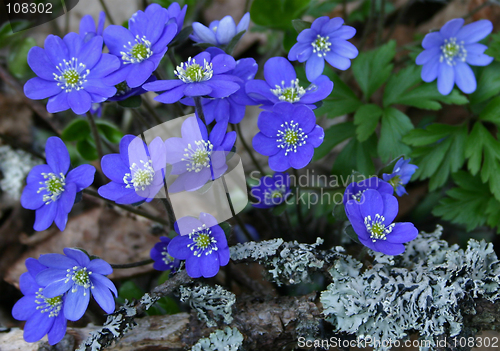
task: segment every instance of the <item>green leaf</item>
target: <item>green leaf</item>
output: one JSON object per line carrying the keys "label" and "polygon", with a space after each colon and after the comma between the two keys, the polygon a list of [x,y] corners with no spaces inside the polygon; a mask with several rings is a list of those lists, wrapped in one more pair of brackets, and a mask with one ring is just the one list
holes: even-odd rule
{"label": "green leaf", "polygon": [[480,170],[481,179],[483,183],[489,182],[489,186],[491,191],[497,200],[500,200],[500,144],[486,128],[480,122],[476,122],[467,140],[465,151],[465,157],[468,158],[468,168],[472,175],[476,175]]}
{"label": "green leaf", "polygon": [[184,28],[174,37],[174,40],[169,44],[169,48],[181,44],[189,38],[189,35],[191,35],[193,30],[192,27],[193,26],[189,26]]}
{"label": "green leaf", "polygon": [[294,28],[297,32],[299,34],[304,30],[310,28],[312,24],[311,22],[305,21],[299,19],[295,19],[291,21]]}
{"label": "green leaf", "polygon": [[21,20],[15,20],[9,21],[4,22],[0,28],[0,49],[10,44],[19,37],[18,36],[16,32],[20,31],[29,27],[30,23],[29,21]]}
{"label": "green leaf", "polygon": [[368,104],[360,107],[356,112],[354,118],[354,124],[357,126],[356,131],[357,137],[360,142],[367,140],[374,132],[383,113],[383,111],[378,105],[372,104]]}
{"label": "green leaf", "polygon": [[224,49],[226,53],[230,55],[232,54],[235,47],[241,38],[246,32],[246,30],[243,30],[233,37],[231,40]]}
{"label": "green leaf", "polygon": [[103,120],[96,120],[95,122],[100,135],[102,135],[105,139],[111,143],[117,144],[120,142],[124,135],[118,127],[111,123]]}
{"label": "green leaf", "polygon": [[395,157],[401,155],[408,155],[411,150],[407,145],[401,142],[401,137],[405,135],[414,128],[408,116],[395,108],[389,107],[383,111],[380,134],[380,139],[378,143],[378,153],[383,162],[386,162]]}
{"label": "green leaf", "polygon": [[360,53],[357,58],[353,62],[352,67],[353,73],[363,93],[366,100],[368,101],[372,94],[386,82],[392,72],[393,66],[392,61],[396,52],[396,44],[395,40],[391,40],[390,42],[372,51]]}
{"label": "green leaf", "polygon": [[495,125],[500,125],[500,96],[497,96],[490,101],[482,111],[479,116],[479,119],[483,121],[487,121],[497,124]]}
{"label": "green leaf", "polygon": [[496,227],[497,233],[500,232],[499,223],[500,225],[500,202],[495,199],[491,194],[488,185],[484,184],[478,175],[474,176],[464,171],[458,171],[452,175],[453,179],[457,186],[451,189],[446,192],[447,197],[443,198],[433,210],[433,214],[451,222],[456,224],[465,225],[467,230],[470,231],[485,224],[493,228]]}
{"label": "green leaf", "polygon": [[30,37],[26,37],[11,47],[10,52],[8,56],[7,62],[9,70],[16,78],[21,79],[26,76],[27,73],[30,72],[30,68],[27,62],[27,58],[28,52],[32,47],[36,46],[36,40]]}
{"label": "green leaf", "polygon": [[167,296],[160,298],[156,304],[157,305],[163,310],[162,314],[172,315],[180,312],[179,306],[178,306],[176,301],[173,299]]}
{"label": "green leaf", "polygon": [[353,225],[350,225],[346,227],[344,231],[346,235],[348,235],[351,239],[357,243],[361,244],[361,242],[359,240],[358,236],[354,230],[352,226]]}
{"label": "green leaf", "polygon": [[338,76],[332,69],[326,68],[324,74],[326,75],[333,81],[334,87],[331,94],[327,98],[323,100],[323,106],[315,110],[316,116],[320,116],[326,113],[328,118],[333,118],[351,113],[355,111],[363,105],[356,95]]}
{"label": "green leaf", "polygon": [[500,61],[500,33],[490,34],[490,39],[491,39],[487,49],[483,52],[487,55],[492,56],[495,60],[496,61]]}
{"label": "green leaf", "polygon": [[468,101],[466,97],[462,95],[455,89],[447,96],[440,94],[435,83],[422,83],[421,76],[421,66],[411,65],[402,70],[396,75],[391,76],[385,88],[383,97],[384,107],[387,107],[396,104],[411,106],[423,109],[434,110],[438,110],[442,107],[439,102],[450,104],[455,104],[459,105],[466,104]]}
{"label": "green leaf", "polygon": [[332,174],[346,178],[352,174],[352,171],[357,171],[366,176],[369,176],[375,174],[375,167],[371,158],[376,149],[377,139],[375,135],[373,135],[366,141],[361,143],[356,138],[352,138],[346,146],[342,150],[337,157],[332,168]]}
{"label": "green leaf", "polygon": [[286,52],[290,51],[293,46],[297,41],[297,36],[296,32],[292,29],[285,30],[285,31],[283,39],[283,47]]}
{"label": "green leaf", "polygon": [[323,142],[319,147],[315,149],[313,160],[314,161],[318,160],[324,157],[337,145],[343,141],[351,137],[355,136],[355,127],[351,121],[332,125],[330,128],[325,131],[325,136]]}
{"label": "green leaf", "polygon": [[425,129],[414,129],[401,139],[404,142],[414,147],[412,154],[413,161],[419,168],[415,174],[415,178],[424,179],[430,178],[429,186],[430,192],[441,186],[445,183],[451,173],[455,172],[462,167],[465,160],[465,145],[467,137],[467,125],[454,126],[443,124],[431,124]]}
{"label": "green leaf", "polygon": [[118,291],[118,296],[121,298],[131,301],[135,299],[140,299],[144,293],[144,291],[140,288],[132,281],[127,281],[121,285]]}
{"label": "green leaf", "polygon": [[86,160],[91,161],[98,159],[98,154],[93,142],[91,143],[88,138],[83,140],[79,140],[76,145],[77,150],[82,157]]}
{"label": "green leaf", "polygon": [[478,104],[485,101],[490,98],[500,93],[500,63],[494,62],[487,66],[483,68],[478,80],[477,87],[476,91],[469,95],[471,105]]}
{"label": "green leaf", "polygon": [[292,20],[300,17],[309,5],[310,0],[253,0],[250,12],[250,16],[255,24],[277,29],[288,29],[292,27]]}
{"label": "green leaf", "polygon": [[140,95],[134,95],[136,96],[132,96],[124,100],[118,101],[118,105],[119,105],[125,108],[138,108],[140,107],[142,103],[142,99]]}
{"label": "green leaf", "polygon": [[348,220],[347,216],[345,212],[345,207],[343,203],[339,204],[334,205],[333,211],[333,215],[336,220],[341,221],[346,221]]}
{"label": "green leaf", "polygon": [[61,136],[62,140],[67,141],[75,141],[84,140],[90,135],[91,131],[89,124],[87,119],[79,118],[74,120],[62,131]]}
{"label": "green leaf", "polygon": [[228,222],[221,222],[223,223],[219,223],[219,225],[223,230],[226,237],[226,238],[230,238],[229,237],[231,233],[232,227]]}

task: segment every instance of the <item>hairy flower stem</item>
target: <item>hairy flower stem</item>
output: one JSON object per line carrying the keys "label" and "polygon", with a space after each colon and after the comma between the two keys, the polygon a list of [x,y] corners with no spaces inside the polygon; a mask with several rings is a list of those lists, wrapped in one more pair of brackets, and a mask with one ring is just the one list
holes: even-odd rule
{"label": "hairy flower stem", "polygon": [[124,269],[137,267],[147,265],[152,263],[155,261],[152,259],[148,259],[140,261],[126,264],[110,264],[113,269]]}
{"label": "hairy flower stem", "polygon": [[89,189],[85,189],[84,188],[83,193],[96,197],[113,205],[140,216],[144,217],[161,224],[167,226],[171,225],[170,224],[170,223],[162,218],[153,215],[141,210],[133,208],[134,207],[118,204],[113,201],[102,198],[96,191]]}
{"label": "hairy flower stem", "polygon": [[[175,215],[170,201],[166,198],[162,198],[160,199],[164,206],[167,212],[168,218],[170,223],[170,227],[172,231],[174,228],[175,219]],[[165,186],[165,190],[167,190],[166,184]],[[168,196],[168,192],[166,191],[167,196]]]}
{"label": "hairy flower stem", "polygon": [[147,99],[143,96],[141,96],[143,105],[147,111],[151,114],[154,119],[158,124],[162,124],[163,122],[158,115]]}
{"label": "hairy flower stem", "polygon": [[[297,201],[296,205],[297,215],[301,231],[305,233],[305,224],[304,219],[302,213],[300,197],[300,194],[301,188],[297,180],[296,188],[297,186]],[[300,179],[299,178],[297,169],[293,169],[293,172],[296,180]]]}
{"label": "hairy flower stem", "polygon": [[153,127],[136,109],[131,108],[132,113],[139,121],[145,128],[149,129]]}
{"label": "hairy flower stem", "polygon": [[232,126],[234,131],[235,129],[237,133],[243,145],[243,146],[249,155],[258,171],[261,173],[261,176],[264,176],[265,174],[262,167],[260,166],[253,153],[251,148],[249,147],[244,138],[241,131],[239,124],[234,125],[234,123]]}
{"label": "hairy flower stem", "polygon": [[99,160],[103,160],[102,159],[104,155],[102,148],[101,140],[98,131],[94,118],[91,112],[89,111],[88,110],[87,114],[89,122],[93,136],[95,142]]}

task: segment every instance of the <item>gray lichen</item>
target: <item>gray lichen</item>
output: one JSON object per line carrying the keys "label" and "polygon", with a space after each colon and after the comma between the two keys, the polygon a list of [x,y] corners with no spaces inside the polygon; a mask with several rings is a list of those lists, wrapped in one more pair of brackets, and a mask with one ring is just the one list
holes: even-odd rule
{"label": "gray lichen", "polygon": [[235,261],[249,259],[255,260],[264,266],[269,273],[269,279],[278,285],[287,284],[297,284],[305,282],[310,282],[310,275],[311,271],[320,269],[338,255],[343,249],[339,247],[334,248],[328,251],[321,251],[316,248],[323,243],[323,239],[317,238],[316,243],[310,244],[298,243],[297,241],[291,242],[285,242],[281,239],[276,239],[257,243],[253,242],[240,244],[230,248],[231,252],[231,258]]}
{"label": "gray lichen", "polygon": [[217,285],[213,287],[205,285],[200,285],[192,288],[188,287],[180,286],[180,300],[183,302],[188,302],[192,308],[196,310],[198,314],[198,318],[206,323],[208,327],[213,327],[217,325],[217,321],[222,319],[227,324],[231,323],[233,319],[232,314],[232,307],[236,301],[236,298],[234,294]]}
{"label": "gray lichen", "polygon": [[210,334],[208,338],[202,338],[192,347],[191,351],[237,351],[242,344],[243,340],[243,336],[237,328],[226,327],[225,330],[217,330]]}
{"label": "gray lichen", "polygon": [[24,181],[27,175],[32,168],[37,165],[42,164],[41,160],[36,159],[29,154],[21,150],[15,150],[6,144],[5,146],[0,146],[0,169],[3,174],[3,179],[0,180],[0,189],[5,192],[14,200],[19,200],[21,196],[21,192],[24,185]]}
{"label": "gray lichen", "polygon": [[[500,284],[500,264],[491,244],[471,239],[465,251],[454,245],[449,247],[446,241],[439,239],[442,230],[439,226],[434,233],[421,233],[418,238],[408,244],[403,255],[393,257],[371,252],[375,261],[372,267],[363,272],[361,263],[349,256],[340,257],[329,271],[333,281],[321,295],[326,320],[332,323],[337,331],[356,335],[360,338],[375,340],[398,340],[408,337],[408,332],[417,331],[422,339],[428,340],[431,350],[435,344],[435,338],[443,334],[455,336],[461,332],[463,318],[458,303],[466,297],[482,297],[492,301],[498,299]],[[388,350],[384,345],[372,343],[379,350]],[[430,349],[422,346],[422,350]]]}

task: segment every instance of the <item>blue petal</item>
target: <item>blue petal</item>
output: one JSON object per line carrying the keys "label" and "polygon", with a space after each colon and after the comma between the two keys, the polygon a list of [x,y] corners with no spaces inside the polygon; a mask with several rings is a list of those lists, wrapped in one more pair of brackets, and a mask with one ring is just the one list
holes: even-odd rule
{"label": "blue petal", "polygon": [[192,26],[193,28],[193,33],[198,37],[200,41],[199,42],[212,44],[213,45],[217,45],[217,41],[214,32],[202,24],[198,22],[193,22]]}
{"label": "blue petal", "polygon": [[187,84],[186,85],[183,91],[184,95],[189,96],[201,96],[210,94],[213,90],[213,89],[210,84],[209,86],[209,81],[205,81],[207,82],[195,82]]}
{"label": "blue petal", "polygon": [[155,97],[154,100],[161,102],[165,104],[171,104],[176,102],[180,100],[184,95],[184,89],[186,85],[186,84],[183,83],[182,85],[172,89]]}
{"label": "blue petal", "polygon": [[246,13],[245,13],[238,24],[236,28],[236,34],[248,29],[249,24],[250,20],[250,13],[248,12]]}
{"label": "blue petal", "polygon": [[358,51],[356,47],[351,43],[347,41],[343,40],[334,40],[336,41],[331,41],[332,45],[331,46],[331,50],[340,56],[342,56],[351,59],[357,57],[358,53]]}
{"label": "blue petal", "polygon": [[23,335],[26,342],[35,342],[39,340],[45,336],[52,326],[55,318],[49,318],[47,313],[41,313],[41,311],[37,311],[37,313],[33,314],[27,321],[24,327],[24,333]]}
{"label": "blue petal", "polygon": [[94,259],[90,261],[90,262],[87,266],[88,270],[99,274],[100,275],[107,275],[112,274],[113,270],[110,264],[105,261],[101,259]]}
{"label": "blue petal", "polygon": [[313,130],[313,131],[308,134],[308,137],[307,142],[312,146],[315,148],[321,145],[324,140],[324,130],[321,126],[316,125]]}
{"label": "blue petal", "polygon": [[[45,287],[57,281],[62,281],[66,280],[67,276],[67,271],[63,269],[56,269],[51,268],[43,270],[36,275],[36,282],[39,286],[44,287]],[[62,294],[62,292],[59,294],[58,295]]]}
{"label": "blue petal", "polygon": [[84,289],[81,285],[74,284],[73,289],[69,290],[66,296],[64,307],[64,315],[68,320],[75,321],[79,320],[84,314],[88,306],[90,297],[90,289]]}
{"label": "blue petal", "polygon": [[311,132],[316,125],[316,119],[315,115],[313,111],[307,107],[303,105],[298,105],[294,107],[292,115],[285,115],[284,118],[285,121],[289,121],[293,120],[294,122],[298,122],[300,127],[304,133],[309,134],[307,133]]}
{"label": "blue petal", "polygon": [[367,189],[362,195],[360,202],[360,212],[363,218],[370,216],[374,221],[376,214],[383,215],[384,211],[384,205],[383,200],[381,194],[377,191],[373,189]]}
{"label": "blue petal", "polygon": [[[311,46],[310,43],[303,43],[297,42],[299,43],[294,44],[290,50],[288,55],[288,59],[291,61],[298,60],[299,55]],[[302,34],[305,30],[301,32]]]}
{"label": "blue petal", "polygon": [[66,183],[75,183],[77,187],[77,192],[78,192],[89,186],[93,183],[96,170],[94,166],[86,164],[77,167],[69,172],[66,178]]}
{"label": "blue petal", "polygon": [[73,90],[68,93],[68,103],[71,109],[77,114],[83,114],[89,111],[91,107],[92,102],[89,94],[84,90]]}
{"label": "blue petal", "polygon": [[87,43],[85,43],[78,54],[79,62],[85,64],[87,69],[91,69],[97,64],[100,59],[102,54],[103,40],[102,36],[96,36]]}
{"label": "blue petal", "polygon": [[373,247],[374,250],[385,254],[394,256],[402,253],[406,250],[405,249],[404,245],[396,243],[391,243],[387,241],[381,240],[377,240],[377,241],[373,243],[374,249]]}
{"label": "blue petal", "polygon": [[70,212],[75,200],[76,196],[76,185],[73,183],[66,185],[65,190],[61,196],[61,197],[57,202],[57,212],[54,221],[59,230],[64,231],[67,223],[68,217],[68,213]]}
{"label": "blue petal", "polygon": [[453,67],[444,62],[439,64],[438,71],[438,88],[439,92],[443,95],[448,95],[452,91],[455,81],[455,75]]}
{"label": "blue petal", "polygon": [[[124,183],[123,179],[126,173],[130,173],[130,169],[124,163],[123,156],[125,155],[119,154],[109,154],[104,156],[103,157],[101,163],[102,170],[105,175],[110,179],[115,182],[123,184]],[[128,158],[128,150],[126,153],[127,158]],[[129,160],[127,159],[127,164]]]}
{"label": "blue petal", "polygon": [[424,82],[431,82],[437,78],[439,69],[440,62],[439,61],[439,57],[436,57],[423,65],[421,73],[421,77]]}
{"label": "blue petal", "polygon": [[418,231],[412,223],[408,222],[402,223],[396,223],[391,233],[387,237],[387,241],[391,243],[403,243],[408,242],[415,239],[418,235]]}
{"label": "blue petal", "polygon": [[395,196],[391,195],[393,194],[380,193],[381,196],[384,204],[383,207],[384,210],[383,215],[385,219],[384,224],[387,226],[391,224],[397,216],[399,208],[398,202]]}
{"label": "blue petal", "polygon": [[47,267],[39,262],[38,260],[30,257],[25,260],[25,265],[32,277],[36,277],[37,274],[47,269]]}
{"label": "blue petal", "polygon": [[51,202],[50,204],[42,206],[42,207],[36,210],[35,217],[34,229],[37,231],[41,231],[46,229],[50,227],[53,222],[57,212],[57,203]]}
{"label": "blue petal", "polygon": [[320,35],[324,36],[330,36],[331,33],[341,28],[344,23],[343,19],[339,17],[337,17],[330,19],[321,29]]}
{"label": "blue petal", "polygon": [[151,75],[156,68],[154,63],[150,60],[146,60],[137,64],[133,64],[133,67],[128,75],[126,80],[129,87],[134,88],[141,86]]}
{"label": "blue petal", "polygon": [[345,25],[343,25],[343,26],[335,31],[329,34],[330,39],[340,39],[347,40],[353,38],[356,33],[356,29],[353,27]]}
{"label": "blue petal", "polygon": [[76,261],[68,257],[61,254],[52,253],[50,254],[45,254],[40,256],[39,261],[42,264],[50,268],[62,269],[65,270],[79,264]]}
{"label": "blue petal", "polygon": [[148,16],[148,21],[145,35],[148,40],[152,43],[156,43],[165,29],[165,25],[168,19],[168,12],[164,9],[155,12],[155,15],[151,16]]}
{"label": "blue petal", "polygon": [[280,151],[274,155],[269,157],[268,164],[269,162],[269,167],[274,171],[282,172],[290,168],[289,160],[287,156],[285,156],[285,150],[283,149],[279,149]]}
{"label": "blue petal", "polygon": [[252,141],[252,145],[257,152],[265,156],[271,156],[277,154],[281,150],[278,145],[274,138],[267,137],[263,133],[259,132],[255,136]]}
{"label": "blue petal", "polygon": [[[236,67],[236,63],[233,57],[229,55],[223,54],[221,54],[214,57],[213,57],[211,61],[213,66],[213,74],[216,75],[222,74],[234,69]],[[203,62],[203,60],[200,61],[196,60],[198,62]],[[197,56],[197,57],[201,55],[202,54],[198,55]]]}
{"label": "blue petal", "polygon": [[57,85],[58,84],[55,80],[49,81],[38,77],[34,77],[26,82],[24,86],[24,92],[27,97],[35,100],[44,99],[58,94],[62,92],[62,88]]}
{"label": "blue petal", "polygon": [[158,80],[154,82],[147,83],[143,85],[143,89],[147,91],[164,91],[172,89],[176,87],[184,84],[181,80],[177,79],[173,80]]}
{"label": "blue petal", "polygon": [[55,66],[49,59],[44,49],[36,46],[29,50],[27,57],[27,61],[30,67],[34,72],[38,76],[43,79],[50,81],[54,81],[54,73],[58,73],[58,72]]}
{"label": "blue petal", "polygon": [[47,56],[54,66],[57,66],[65,60],[69,61],[70,59],[69,55],[69,51],[66,45],[61,38],[54,35],[49,35],[46,39],[44,44],[45,52]]}
{"label": "blue petal", "polygon": [[115,296],[118,296],[118,292],[115,286],[110,279],[100,274],[95,274],[91,276],[93,283],[97,283],[105,287],[111,291]]}
{"label": "blue petal", "polygon": [[39,184],[30,184],[25,187],[22,193],[21,198],[21,205],[25,208],[31,210],[36,210],[45,205],[45,201],[43,201],[43,195],[48,193],[45,190],[41,193],[37,193],[41,185]]}
{"label": "blue petal", "polygon": [[109,25],[104,31],[103,35],[104,41],[110,52],[114,55],[121,57],[120,51],[123,51],[123,46],[129,42],[134,43],[135,39],[131,32],[127,29],[121,26],[115,25]]}
{"label": "blue petal", "polygon": [[99,305],[105,312],[109,314],[114,312],[115,308],[115,301],[108,287],[100,283],[98,280],[94,279],[95,277],[91,276],[91,281],[92,279],[94,285],[92,291],[94,298]]}
{"label": "blue petal", "polygon": [[289,86],[291,82],[296,80],[296,74],[294,69],[292,65],[286,58],[280,57],[273,57],[266,62],[264,68],[264,76],[266,80],[270,87],[274,88],[277,86],[281,87],[282,85]]}
{"label": "blue petal", "polygon": [[269,111],[262,111],[259,115],[258,122],[257,120],[257,125],[260,130],[260,132],[269,138],[274,138],[283,123],[281,116]]}
{"label": "blue petal", "polygon": [[469,94],[475,91],[477,86],[476,80],[474,74],[472,70],[468,64],[463,62],[458,62],[454,67],[456,84],[464,93]]}
{"label": "blue petal", "polygon": [[240,89],[240,85],[232,81],[226,81],[227,76],[215,76],[210,80],[204,83],[211,87],[212,91],[206,94],[214,98],[222,98],[227,97],[234,93]]}
{"label": "blue petal", "polygon": [[306,91],[306,93],[300,100],[300,102],[308,104],[314,103],[318,101],[322,100],[329,96],[333,89],[334,84],[327,76],[322,75],[316,79]]}
{"label": "blue petal", "polygon": [[101,57],[99,61],[90,72],[88,76],[87,75],[87,80],[99,79],[105,77],[110,79],[109,83],[106,79],[107,85],[114,85],[122,82],[126,78],[122,78],[115,81],[106,76],[110,75],[113,72],[117,71],[120,67],[120,60],[116,56],[106,53],[101,55]]}
{"label": "blue petal", "polygon": [[169,255],[175,258],[182,260],[188,259],[188,258],[193,256],[192,251],[187,246],[193,242],[188,236],[182,236],[180,235],[173,238],[168,245],[168,251]]}
{"label": "blue petal", "polygon": [[330,20],[331,19],[327,16],[322,16],[313,21],[313,22],[310,28],[317,32],[320,33],[322,28],[327,25],[327,24]]}
{"label": "blue petal", "polygon": [[233,37],[237,34],[236,31],[236,25],[233,18],[230,16],[225,16],[225,17],[221,19],[215,35],[219,45],[225,45],[229,43]]}
{"label": "blue petal", "polygon": [[60,173],[66,175],[70,165],[70,159],[69,154],[66,147],[64,143],[60,138],[56,137],[51,137],[47,139],[45,148],[47,163],[51,168],[56,175],[60,177]]}
{"label": "blue petal", "polygon": [[99,187],[98,191],[99,195],[106,199],[110,200],[115,201],[130,194],[131,193],[135,193],[135,190],[132,188],[126,188],[126,185],[122,183],[111,182],[103,186]]}
{"label": "blue petal", "polygon": [[219,258],[219,262],[220,266],[226,266],[230,259],[230,252],[229,248],[225,248],[227,249],[220,249],[218,250]]}
{"label": "blue petal", "polygon": [[50,345],[54,345],[61,341],[64,336],[66,332],[67,325],[67,321],[62,312],[63,311],[60,311],[58,316],[54,318],[54,321],[52,327],[48,333],[48,337],[49,343]]}
{"label": "blue petal", "polygon": [[[347,58],[335,52],[331,51],[329,51],[328,53],[327,51],[325,58],[329,64],[336,68],[341,70],[345,70],[349,68],[351,64],[351,61]],[[318,61],[319,60],[323,61],[323,59],[318,57]],[[315,56],[317,57],[317,55],[312,55],[310,59]]]}
{"label": "blue petal", "polygon": [[440,32],[443,37],[446,38],[456,37],[457,34],[462,26],[463,26],[464,20],[463,18],[457,18],[449,21],[440,29]]}
{"label": "blue petal", "polygon": [[289,152],[289,160],[290,166],[296,169],[301,169],[308,165],[312,159],[314,152],[313,146],[308,143],[298,148],[296,152]]}
{"label": "blue petal", "polygon": [[72,248],[64,248],[63,250],[66,256],[67,256],[73,259],[78,262],[79,265],[83,267],[87,267],[90,262],[90,260],[87,254],[86,254],[82,251],[78,249]]}
{"label": "blue petal", "polygon": [[489,56],[485,54],[476,54],[468,51],[467,55],[466,60],[467,63],[475,66],[486,66],[490,64],[493,60],[494,58]]}
{"label": "blue petal", "polygon": [[[323,57],[320,57],[316,54],[312,54],[309,58],[306,63],[306,76],[309,81],[313,81],[319,77],[323,73],[324,67],[324,61]],[[326,54],[331,54],[333,58],[340,58],[340,56],[333,54],[331,51]],[[333,64],[329,61],[334,67],[339,68]],[[336,64],[336,61],[330,60]],[[346,60],[350,62],[349,60],[344,58]]]}
{"label": "blue petal", "polygon": [[460,30],[456,36],[458,41],[462,41],[466,44],[474,43],[480,41],[492,32],[493,28],[492,22],[488,20],[480,20],[469,24],[460,29]]}
{"label": "blue petal", "polygon": [[201,275],[205,278],[210,278],[216,276],[220,268],[219,257],[216,251],[211,253],[207,255],[202,253],[198,260],[197,264],[199,265]]}
{"label": "blue petal", "polygon": [[12,316],[17,320],[23,320],[21,321],[28,320],[35,312],[39,313],[37,310],[38,304],[35,303],[35,295],[28,295],[30,296],[25,296],[18,300],[14,306],[12,310]]}
{"label": "blue petal", "polygon": [[416,64],[419,65],[423,65],[429,62],[430,60],[440,56],[441,54],[441,49],[438,47],[434,47],[423,51],[417,56],[416,60]]}
{"label": "blue petal", "polygon": [[192,255],[187,258],[187,259],[185,263],[186,269],[186,271],[191,278],[198,278],[202,276],[201,269],[198,258]]}
{"label": "blue petal", "polygon": [[441,46],[443,43],[444,39],[440,32],[431,32],[425,36],[422,42],[422,47],[425,49],[430,49],[432,48]]}

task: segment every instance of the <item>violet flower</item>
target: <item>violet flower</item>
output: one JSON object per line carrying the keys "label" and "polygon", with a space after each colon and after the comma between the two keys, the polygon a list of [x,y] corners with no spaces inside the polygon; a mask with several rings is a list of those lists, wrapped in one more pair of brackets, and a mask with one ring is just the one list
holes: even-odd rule
{"label": "violet flower", "polygon": [[255,204],[252,201],[252,206],[259,208],[269,208],[277,206],[284,202],[290,193],[291,195],[289,173],[276,172],[273,176],[264,176],[259,179],[259,184],[253,187],[250,193],[256,200]]}
{"label": "violet flower", "polygon": [[189,35],[192,40],[198,43],[207,43],[216,46],[223,46],[229,44],[234,37],[241,32],[247,30],[250,22],[250,13],[247,12],[241,19],[238,25],[236,25],[234,19],[230,16],[226,16],[220,20],[217,20],[210,23],[209,28],[198,22],[193,22],[192,26],[193,28],[193,34]]}
{"label": "violet flower", "polygon": [[180,264],[180,259],[174,259],[168,252],[167,247],[171,240],[170,238],[163,236],[160,237],[160,242],[155,244],[153,248],[150,251],[150,256],[154,261],[153,268],[160,271],[164,271],[169,270],[173,272],[179,268]]}
{"label": "violet flower", "polygon": [[391,174],[383,174],[383,179],[389,183],[393,187],[399,197],[407,193],[404,186],[409,182],[412,176],[419,167],[410,163],[411,159],[405,160],[401,157],[396,163]]}
{"label": "violet flower", "polygon": [[349,184],[346,188],[343,198],[343,203],[345,206],[348,202],[357,201],[357,202],[361,201],[361,195],[368,189],[373,189],[386,194],[392,195],[394,191],[393,187],[385,181],[377,177],[370,177],[372,178],[365,179],[359,182],[354,182]]}

